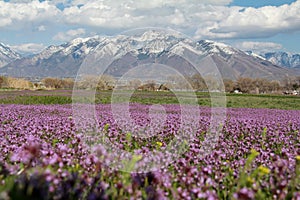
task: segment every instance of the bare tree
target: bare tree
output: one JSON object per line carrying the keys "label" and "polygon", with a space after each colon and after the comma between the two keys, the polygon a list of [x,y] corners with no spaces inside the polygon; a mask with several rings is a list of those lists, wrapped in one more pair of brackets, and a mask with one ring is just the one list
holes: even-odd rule
{"label": "bare tree", "polygon": [[253,79],[246,77],[241,77],[237,79],[236,84],[237,87],[241,92],[246,93],[250,93],[250,92],[255,90],[256,86],[254,81],[253,80]]}
{"label": "bare tree", "polygon": [[294,90],[298,90],[300,87],[300,76],[296,77],[295,77],[292,83],[292,86]]}
{"label": "bare tree", "polygon": [[141,80],[137,79],[132,79],[134,80],[130,80],[129,85],[130,88],[135,90],[139,88],[140,87],[142,83]]}
{"label": "bare tree", "polygon": [[70,78],[66,78],[61,80],[62,84],[62,88],[64,88],[68,89],[73,88],[74,84],[74,79]]}
{"label": "bare tree", "polygon": [[45,86],[45,87],[49,88],[53,88],[57,89],[62,88],[62,80],[61,80],[57,78],[46,78],[42,80],[42,81]]}
{"label": "bare tree", "polygon": [[170,87],[169,89],[168,84],[160,84],[160,86],[158,88],[159,91],[170,91]]}
{"label": "bare tree", "polygon": [[235,82],[231,80],[227,79],[224,79],[223,81],[224,83],[226,93],[227,92],[233,92],[235,88]]}
{"label": "bare tree", "polygon": [[265,93],[269,92],[269,89],[270,81],[269,81],[265,79],[259,78],[257,78],[253,80],[253,84],[254,84],[257,90],[257,93]]}
{"label": "bare tree", "polygon": [[76,82],[76,86],[81,89],[96,89],[98,81],[98,77],[93,75],[86,75],[82,77],[80,81]]}
{"label": "bare tree", "polygon": [[102,90],[112,90],[115,86],[116,81],[112,76],[106,75],[101,75],[98,80],[97,89]]}
{"label": "bare tree", "polygon": [[205,82],[205,81],[201,75],[199,74],[195,74],[190,78],[190,82],[194,90],[205,90],[207,88]]}
{"label": "bare tree", "polygon": [[0,77],[0,88],[1,88],[4,82],[4,77]]}
{"label": "bare tree", "polygon": [[206,76],[205,79],[204,79],[208,89],[211,90],[218,90],[220,87],[219,83],[220,85],[220,83],[217,79],[216,77],[210,76]]}
{"label": "bare tree", "polygon": [[269,92],[274,93],[274,92],[278,92],[282,90],[281,85],[280,87],[280,82],[278,81],[271,81],[269,85]]}
{"label": "bare tree", "polygon": [[156,82],[153,80],[147,80],[145,83],[138,87],[139,90],[152,91],[156,91],[154,90],[158,89]]}
{"label": "bare tree", "polygon": [[293,88],[293,78],[291,77],[288,77],[284,78],[282,82],[283,82],[283,88],[286,90],[292,90]]}
{"label": "bare tree", "polygon": [[11,88],[20,89],[29,89],[33,87],[33,84],[29,81],[24,79],[18,78],[7,77],[6,79],[6,83],[7,87]]}

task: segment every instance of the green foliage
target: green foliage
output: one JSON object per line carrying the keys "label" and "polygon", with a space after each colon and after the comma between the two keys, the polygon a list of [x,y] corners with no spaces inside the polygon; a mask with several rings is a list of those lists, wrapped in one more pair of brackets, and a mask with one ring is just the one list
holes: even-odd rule
{"label": "green foliage", "polygon": [[[261,94],[259,95],[249,94],[232,94],[226,93],[226,107],[243,108],[266,108],[275,109],[298,110],[300,109],[300,96],[268,95]],[[25,93],[22,91],[0,91],[0,104],[72,104],[72,90],[53,90],[51,91],[26,91]],[[172,91],[134,91],[129,100],[122,95],[116,96],[113,102],[125,102],[127,101],[145,104],[194,104],[194,100],[189,97],[190,92],[176,92],[176,96]],[[76,98],[75,102],[92,103],[102,103],[107,104],[112,103],[112,91],[96,91],[95,101],[85,96]],[[211,106],[211,97],[210,93],[204,92],[195,92],[198,100],[198,104],[202,106]],[[216,103],[212,106],[218,106],[218,97],[216,94],[212,94]],[[127,94],[131,91],[121,91]]]}
{"label": "green foliage", "polygon": [[72,99],[70,97],[62,96],[17,96],[19,97],[12,98],[8,98],[0,99],[0,104],[22,104],[26,105],[41,104],[46,104],[44,105],[51,104],[70,104],[72,103]]}
{"label": "green foliage", "polygon": [[241,169],[239,178],[238,182],[237,189],[248,186],[249,183],[251,183],[251,176],[248,175],[248,171],[252,170],[251,169],[251,165],[253,161],[259,154],[257,151],[253,150],[251,150],[251,152],[246,161],[246,163],[243,169]]}
{"label": "green foliage", "polygon": [[262,132],[262,136],[261,145],[263,150],[265,150],[266,146],[265,148],[264,141],[266,140],[267,128],[265,127]]}

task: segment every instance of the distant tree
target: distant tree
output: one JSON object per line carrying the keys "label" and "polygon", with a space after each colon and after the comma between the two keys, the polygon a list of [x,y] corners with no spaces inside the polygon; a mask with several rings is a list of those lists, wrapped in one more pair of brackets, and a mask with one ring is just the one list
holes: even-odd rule
{"label": "distant tree", "polygon": [[4,77],[0,77],[0,88],[1,88],[4,82]]}
{"label": "distant tree", "polygon": [[282,89],[281,85],[280,87],[280,82],[278,81],[271,81],[269,85],[269,90],[268,88],[269,92],[271,92],[272,93],[281,91]]}
{"label": "distant tree", "polygon": [[300,76],[298,76],[295,78],[297,85],[298,83],[299,88],[300,86]]}
{"label": "distant tree", "polygon": [[77,88],[84,89],[89,89],[106,90],[111,90],[115,87],[115,83],[116,81],[112,76],[106,75],[97,76],[95,75],[87,75],[83,77],[82,76],[81,80],[75,83]]}
{"label": "distant tree", "polygon": [[175,89],[177,84],[176,85],[177,80],[176,82],[177,78],[177,76],[173,75],[171,75],[167,77],[167,85],[168,85],[170,89]]}
{"label": "distant tree", "polygon": [[8,88],[9,86],[8,85],[8,81],[9,77],[2,76],[0,77],[1,85],[0,87],[3,88]]}
{"label": "distant tree", "polygon": [[[282,87],[281,89],[280,82],[278,81],[271,81],[266,79],[260,78],[253,79],[248,77],[241,77],[236,81],[235,85],[235,89],[238,89],[244,93],[256,92],[257,93],[272,93],[281,91]],[[225,86],[226,88],[226,84],[224,81]]]}
{"label": "distant tree", "polygon": [[166,83],[165,83],[162,85],[168,89],[166,90],[172,90],[173,89],[173,85],[168,82]]}
{"label": "distant tree", "polygon": [[295,79],[293,85],[293,89],[295,90],[299,90],[300,88],[300,76],[299,76],[295,77]]}
{"label": "distant tree", "polygon": [[130,80],[129,82],[129,86],[130,88],[135,90],[139,88],[140,87],[142,83],[141,80],[137,79],[133,79],[135,80]]}
{"label": "distant tree", "polygon": [[153,80],[147,80],[145,83],[138,87],[138,90],[150,91],[154,91],[158,88],[156,82]]}
{"label": "distant tree", "polygon": [[101,75],[98,79],[97,89],[102,90],[112,90],[115,86],[115,84],[116,80],[114,79],[115,78],[109,75]]}
{"label": "distant tree", "polygon": [[35,83],[33,84],[34,88],[39,88],[40,87],[39,83]]}
{"label": "distant tree", "polygon": [[218,90],[221,88],[220,85],[221,87],[220,83],[221,83],[216,77],[210,76],[206,76],[204,79],[208,89],[211,90]]}
{"label": "distant tree", "polygon": [[257,78],[253,80],[253,83],[258,91],[256,92],[261,93],[266,93],[270,92],[269,90],[270,82],[269,80],[260,78]]}
{"label": "distant tree", "polygon": [[79,81],[75,83],[77,88],[84,89],[96,89],[98,82],[98,77],[94,75],[86,75],[82,77]]}
{"label": "distant tree", "polygon": [[296,86],[295,90],[300,89],[300,76],[297,76],[295,79],[295,88]]}
{"label": "distant tree", "polygon": [[145,85],[148,90],[153,91],[156,89],[156,82],[153,80],[147,80]]}
{"label": "distant tree", "polygon": [[61,79],[55,78],[46,78],[42,80],[42,82],[45,86],[45,87],[49,88],[53,88],[58,89],[63,87],[63,83]]}
{"label": "distant tree", "polygon": [[194,90],[205,90],[207,88],[205,82],[205,81],[201,75],[199,74],[194,74],[190,79],[190,83],[192,86]]}
{"label": "distant tree", "polygon": [[235,82],[233,80],[225,79],[223,80],[224,84],[226,93],[227,92],[233,92],[235,88]]}
{"label": "distant tree", "polygon": [[236,84],[237,90],[238,88],[241,92],[246,93],[250,93],[250,92],[255,90],[256,88],[255,81],[254,83],[253,79],[246,77],[241,77],[237,79]]}
{"label": "distant tree", "polygon": [[73,88],[74,84],[74,79],[70,78],[66,78],[61,80],[62,86],[62,88],[69,89]]}
{"label": "distant tree", "polygon": [[293,88],[293,83],[294,81],[292,77],[285,77],[282,82],[283,84],[283,89],[286,90],[292,90]]}
{"label": "distant tree", "polygon": [[191,78],[186,76],[175,75],[174,74],[173,79],[176,79],[172,81],[173,83],[173,89],[184,90],[189,90],[193,89],[192,85],[191,84]]}
{"label": "distant tree", "polygon": [[7,77],[6,80],[6,85],[8,88],[21,89],[29,89],[33,87],[33,85],[30,81],[20,78]]}
{"label": "distant tree", "polygon": [[170,91],[170,87],[169,89],[168,84],[160,84],[158,88],[159,91]]}

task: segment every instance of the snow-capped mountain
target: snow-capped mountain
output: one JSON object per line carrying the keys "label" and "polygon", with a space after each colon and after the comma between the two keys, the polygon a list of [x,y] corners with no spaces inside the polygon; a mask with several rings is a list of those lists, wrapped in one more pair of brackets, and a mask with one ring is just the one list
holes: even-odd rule
{"label": "snow-capped mountain", "polygon": [[245,51],[246,54],[247,52],[247,54],[252,56],[263,60],[268,60],[262,55],[258,55],[260,54],[255,53],[252,51]]}
{"label": "snow-capped mountain", "polygon": [[39,54],[33,55],[26,57],[21,58],[10,63],[1,69],[0,70],[0,74],[19,77],[49,77],[47,76],[56,77],[74,77],[76,74],[79,67],[87,55],[95,48],[100,44],[101,40],[97,37],[90,38],[78,38],[64,44],[56,46],[52,45],[48,47]]}
{"label": "snow-capped mountain", "polygon": [[21,58],[20,54],[18,54],[18,53],[14,51],[10,48],[2,43],[0,43],[0,67],[1,67],[17,59]]}
{"label": "snow-capped mountain", "polygon": [[213,41],[209,40],[201,40],[197,43],[203,48],[203,50],[211,54],[215,54],[215,53],[224,55],[228,55],[229,56],[234,54],[241,53],[241,51],[223,43]]}
{"label": "snow-capped mountain", "polygon": [[263,55],[262,56],[267,60],[271,62],[276,65],[284,67],[293,68],[299,68],[300,70],[300,55],[298,54],[293,54],[285,52],[273,52],[271,53],[266,53]]}
{"label": "snow-capped mountain", "polygon": [[271,80],[281,80],[288,76],[292,76],[296,74],[300,74],[300,70],[298,71],[291,71],[283,67],[273,64],[263,57],[259,55],[252,52],[246,52],[228,45],[218,42],[207,40],[202,40],[198,42],[201,46],[211,57],[214,61],[218,68],[224,78],[231,79],[235,79],[239,77],[263,78]]}
{"label": "snow-capped mountain", "polygon": [[[98,36],[87,38],[79,38],[58,46],[50,46],[40,53],[33,56],[19,59],[7,65],[0,70],[0,74],[4,74],[12,76],[39,77],[44,77],[48,76],[57,77],[75,77],[79,68],[85,59],[93,54],[97,56],[110,55],[116,58],[105,72],[114,76],[119,77],[136,66],[147,63],[158,63],[170,66],[177,70],[184,75],[191,75],[195,73],[194,67],[181,56],[185,53],[193,52],[197,51],[198,55],[210,57],[213,65],[217,66],[223,77],[224,78],[235,79],[240,76],[251,77],[257,77],[271,79],[281,79],[288,75],[294,74],[288,69],[274,65],[270,62],[259,57],[250,55],[240,50],[225,44],[207,40],[194,41],[176,34],[172,34],[161,31],[152,30],[141,33],[132,35],[120,35],[112,37],[106,37]],[[203,66],[205,74],[210,74],[212,66],[207,65]],[[103,63],[96,63],[100,65]]]}

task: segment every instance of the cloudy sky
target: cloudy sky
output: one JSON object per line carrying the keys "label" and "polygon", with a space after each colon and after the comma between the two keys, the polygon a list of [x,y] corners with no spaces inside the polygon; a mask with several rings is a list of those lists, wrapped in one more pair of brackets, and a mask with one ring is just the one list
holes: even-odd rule
{"label": "cloudy sky", "polygon": [[162,27],[174,29],[196,39],[207,39],[224,42],[244,50],[252,50],[256,52],[277,51],[286,51],[294,53],[300,53],[300,0],[50,0],[0,0],[0,42],[8,45],[19,52],[32,53],[38,52],[50,44],[60,44],[78,37],[86,37],[96,35],[114,35],[129,29],[147,27]]}

